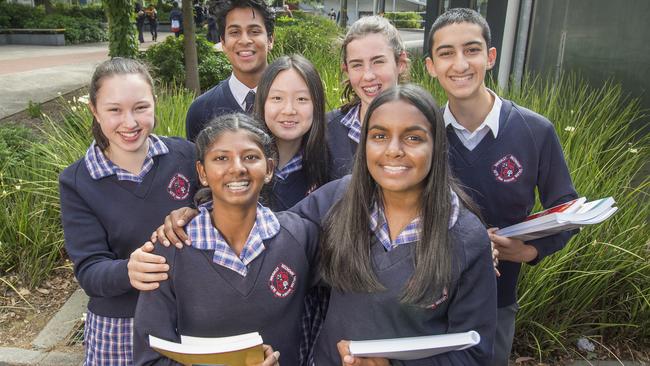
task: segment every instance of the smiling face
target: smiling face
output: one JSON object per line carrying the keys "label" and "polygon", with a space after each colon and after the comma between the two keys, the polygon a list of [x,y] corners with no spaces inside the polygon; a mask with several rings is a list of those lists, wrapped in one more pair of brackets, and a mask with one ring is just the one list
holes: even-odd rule
{"label": "smiling face", "polygon": [[373,33],[351,41],[346,47],[346,59],[343,68],[349,79],[352,88],[361,101],[363,106],[367,107],[374,98],[384,90],[397,85],[400,73],[404,71],[406,67],[406,53],[402,54],[397,61],[393,50],[390,46],[386,38],[383,34]]}
{"label": "smiling face", "polygon": [[224,52],[231,63],[233,68],[233,72],[240,81],[246,83],[251,76],[258,77],[263,72],[267,65],[267,54],[272,49],[273,43],[272,37],[269,36],[265,27],[264,20],[260,12],[251,8],[233,8],[226,16],[226,21],[225,32],[221,41]]}
{"label": "smiling face", "polygon": [[423,114],[413,105],[403,100],[395,100],[384,104],[375,109],[368,122],[368,133],[366,143],[366,159],[369,172],[372,177],[381,188],[384,195],[392,193],[414,195],[418,196],[422,193],[426,178],[431,168],[433,147],[433,141],[431,125]]}
{"label": "smiling face", "polygon": [[95,105],[90,104],[90,109],[101,128],[102,132],[110,144],[105,152],[111,160],[121,160],[133,154],[146,153],[148,148],[147,139],[154,126],[154,98],[150,86],[140,74],[119,74],[103,78],[97,92]]}
{"label": "smiling face", "polygon": [[432,58],[427,58],[426,63],[427,69],[430,75],[437,78],[451,102],[460,101],[478,100],[482,92],[486,92],[484,81],[486,71],[493,67],[496,59],[496,48],[488,48],[482,34],[482,29],[479,25],[467,22],[449,24],[434,32],[432,46]]}
{"label": "smiling face", "polygon": [[279,72],[271,85],[267,98],[264,105],[264,120],[269,129],[278,140],[285,142],[294,142],[298,141],[308,132],[312,125],[313,120],[314,110],[312,99],[308,86],[298,72],[293,69],[289,69],[284,71]]}
{"label": "smiling face", "polygon": [[266,158],[262,150],[250,133],[243,130],[225,131],[215,139],[206,151],[203,157],[203,164],[199,160],[196,164],[198,173],[201,183],[206,184],[210,187],[215,208],[220,207],[235,207],[247,209],[255,209],[258,201],[260,192],[265,182],[271,179],[273,172],[273,160]]}

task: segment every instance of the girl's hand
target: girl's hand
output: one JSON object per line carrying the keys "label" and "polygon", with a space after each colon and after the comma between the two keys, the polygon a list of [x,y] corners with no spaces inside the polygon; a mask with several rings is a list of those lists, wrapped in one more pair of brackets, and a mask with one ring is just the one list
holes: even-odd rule
{"label": "girl's hand", "polygon": [[280,353],[281,352],[277,351],[274,352],[273,348],[269,345],[264,344],[263,346],[265,359],[263,363],[258,366],[279,366],[279,361]]}
{"label": "girl's hand", "polygon": [[390,364],[389,360],[382,358],[366,358],[356,357],[351,355],[349,349],[349,341],[342,340],[337,343],[337,348],[341,358],[343,366],[389,366]]}
{"label": "girl's hand", "polygon": [[166,261],[164,257],[150,253],[154,250],[154,246],[151,242],[147,242],[132,253],[127,264],[129,280],[132,286],[139,291],[149,291],[159,288],[159,282],[166,280],[168,276],[166,272],[169,270],[169,265],[165,263]]}
{"label": "girl's hand", "polygon": [[534,246],[526,244],[521,240],[508,238],[495,234],[498,228],[490,228],[488,231],[489,238],[493,244],[493,248],[498,251],[498,259],[521,263],[529,262],[537,258],[538,254],[537,250]]}
{"label": "girl's hand", "polygon": [[172,243],[181,250],[183,246],[183,241],[186,245],[190,245],[189,239],[183,227],[192,220],[194,217],[198,215],[198,210],[188,207],[183,207],[173,211],[165,217],[164,222],[151,236],[151,241],[154,242],[158,241],[162,244],[167,247]]}

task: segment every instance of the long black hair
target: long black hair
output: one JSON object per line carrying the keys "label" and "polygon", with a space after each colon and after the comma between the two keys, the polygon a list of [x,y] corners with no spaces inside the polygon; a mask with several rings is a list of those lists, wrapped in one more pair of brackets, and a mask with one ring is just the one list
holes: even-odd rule
{"label": "long black hair", "polygon": [[450,190],[454,191],[463,203],[467,199],[454,182],[448,165],[447,140],[443,119],[437,104],[427,91],[415,85],[403,84],[386,90],[374,99],[370,105],[363,121],[360,147],[357,151],[349,187],[342,198],[333,207],[325,220],[321,248],[322,256],[320,270],[323,277],[333,288],[346,292],[372,292],[384,289],[373,271],[370,251],[372,234],[369,229],[370,215],[373,204],[382,201],[382,190],[367,169],[365,145],[367,140],[369,121],[376,109],[386,103],[402,100],[416,107],[431,124],[433,151],[430,170],[426,177],[419,208],[421,235],[421,240],[415,244],[414,260],[415,271],[403,291],[401,301],[405,303],[429,306],[451,282],[452,262],[452,245],[448,234],[452,205],[452,196]]}
{"label": "long black hair", "polygon": [[301,55],[281,56],[268,66],[264,72],[258,85],[255,104],[255,116],[260,120],[264,120],[265,112],[265,103],[274,80],[280,72],[287,70],[295,70],[305,82],[309,90],[313,106],[313,120],[309,131],[302,137],[301,146],[303,150],[303,166],[306,172],[309,187],[313,189],[321,186],[329,181],[329,153],[326,140],[325,95],[321,78],[312,63]]}

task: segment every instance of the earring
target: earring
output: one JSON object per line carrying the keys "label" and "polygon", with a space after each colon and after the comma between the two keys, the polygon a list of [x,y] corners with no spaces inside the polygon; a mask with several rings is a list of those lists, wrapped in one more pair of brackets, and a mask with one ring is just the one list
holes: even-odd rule
{"label": "earring", "polygon": [[271,179],[270,177],[266,177],[264,180],[265,183],[269,183]]}

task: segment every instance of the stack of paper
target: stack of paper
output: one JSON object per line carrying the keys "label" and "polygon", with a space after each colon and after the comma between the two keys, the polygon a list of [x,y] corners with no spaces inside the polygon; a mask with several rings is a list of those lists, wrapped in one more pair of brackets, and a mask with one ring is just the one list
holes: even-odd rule
{"label": "stack of paper", "polygon": [[171,359],[184,365],[195,365],[199,364],[241,366],[258,365],[264,361],[264,354],[262,346],[263,342],[262,338],[259,333],[255,332],[229,337],[211,338],[193,337],[181,335],[181,343],[177,343],[168,341],[149,335],[149,342],[151,347],[163,355]]}
{"label": "stack of paper", "polygon": [[451,351],[461,350],[474,346],[480,342],[480,336],[475,330],[462,333],[455,333],[426,336],[360,341],[351,341],[349,347],[350,353],[355,356],[362,357],[378,357],[396,360],[411,360],[424,358]]}
{"label": "stack of paper", "polygon": [[605,198],[589,202],[583,197],[578,199],[556,206],[529,216],[522,222],[496,231],[497,235],[528,241],[552,235],[564,231],[572,230],[583,226],[601,223],[613,215],[619,208],[614,207],[615,201],[612,197]]}

